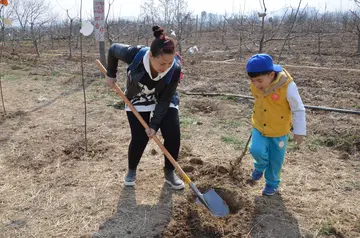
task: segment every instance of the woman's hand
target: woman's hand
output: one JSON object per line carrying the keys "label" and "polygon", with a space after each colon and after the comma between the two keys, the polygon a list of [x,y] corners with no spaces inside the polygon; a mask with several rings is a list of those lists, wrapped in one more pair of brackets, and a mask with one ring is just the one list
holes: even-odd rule
{"label": "woman's hand", "polygon": [[146,131],[146,133],[149,138],[153,137],[156,133],[156,131],[155,130],[151,128],[148,128],[144,131]]}
{"label": "woman's hand", "polygon": [[116,78],[111,78],[107,76],[106,77],[106,81],[107,85],[111,88],[115,88],[115,86]]}

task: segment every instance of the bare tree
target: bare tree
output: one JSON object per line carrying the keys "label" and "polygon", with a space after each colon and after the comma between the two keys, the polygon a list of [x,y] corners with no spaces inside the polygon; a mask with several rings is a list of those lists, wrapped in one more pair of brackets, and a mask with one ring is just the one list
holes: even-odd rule
{"label": "bare tree", "polygon": [[267,14],[266,12],[267,10],[265,3],[265,0],[263,0],[263,7],[264,11],[262,13],[258,13],[258,15],[261,19],[261,37],[259,45],[259,53],[262,53],[263,52],[265,37],[265,18]]}
{"label": "bare tree", "polygon": [[228,19],[225,15],[224,17],[228,24],[230,28],[238,38],[239,40],[239,55],[241,56],[243,52],[242,53],[242,48],[247,31],[245,25],[247,21],[247,17],[245,16],[244,12],[239,11],[239,13],[238,14],[234,14],[229,18]]}
{"label": "bare tree", "polygon": [[[112,25],[113,24],[109,24],[109,16],[111,8],[111,6],[114,2],[114,0],[110,0],[108,3],[108,10],[106,14],[105,20],[106,36],[107,40],[109,41],[109,45],[112,45],[113,43],[113,38],[111,37],[110,28]],[[110,22],[113,23],[113,21]]]}
{"label": "bare tree", "polygon": [[152,34],[151,30],[154,23],[152,23],[151,17],[147,15],[143,16],[139,16],[137,22],[136,28],[137,38],[137,44],[140,44],[140,41],[145,40],[145,45],[149,45],[149,41],[152,36]]}
{"label": "bare tree", "polygon": [[[83,36],[84,35],[80,34],[80,47],[81,73],[82,86],[83,90],[84,106],[84,136],[85,152],[89,151],[88,150],[87,128],[87,112],[86,93],[85,86],[84,69],[83,50]],[[80,0],[80,17],[79,22],[80,20],[79,28],[77,29],[80,29],[82,21],[82,10],[83,2],[84,1]]]}
{"label": "bare tree", "polygon": [[51,45],[51,47],[54,47],[55,34],[57,26],[57,20],[54,18],[53,18],[50,23],[50,27],[49,25],[48,30],[47,32],[50,37]]}
{"label": "bare tree", "polygon": [[67,58],[71,59],[72,57],[72,37],[73,25],[74,17],[71,17],[69,13],[69,12],[68,8],[66,11],[68,19],[69,19],[69,32],[68,41],[69,53],[69,57]]}
{"label": "bare tree", "polygon": [[325,31],[325,25],[326,17],[325,13],[321,14],[317,11],[313,18],[315,34],[316,34],[315,36],[317,40],[317,54],[320,58],[321,56],[321,48],[323,41],[323,35]]}
{"label": "bare tree", "polygon": [[[352,15],[350,22],[350,27],[352,28],[351,32],[356,34],[358,39],[358,45],[357,54],[360,54],[360,11],[358,8],[357,11],[350,11]],[[358,7],[360,8],[360,0],[354,0]]]}
{"label": "bare tree", "polygon": [[1,5],[0,8],[0,21],[1,37],[1,41],[5,43],[5,28],[7,24],[6,21],[12,22],[11,21],[12,16],[13,18],[13,9],[10,5],[6,7],[3,5]]}
{"label": "bare tree", "polygon": [[230,50],[230,49],[226,41],[227,33],[227,23],[226,25],[227,21],[227,16],[226,12],[225,12],[221,26],[221,41],[224,46],[225,44],[225,50]]}
{"label": "bare tree", "polygon": [[[128,25],[129,21],[123,20],[119,16],[116,20],[115,17],[110,16],[111,9],[112,5],[114,2],[114,0],[109,0],[108,3],[108,11],[106,12],[104,21],[105,25],[105,32],[106,30],[105,37],[106,39],[109,43],[109,45],[112,45],[114,41],[119,39],[122,35],[127,35],[129,32],[134,33],[133,29],[131,28],[137,23],[135,22],[131,22]],[[141,24],[138,19],[138,23],[136,26],[139,28],[143,28],[142,24]],[[134,35],[138,36],[139,34],[137,31]],[[137,38],[132,35],[131,39],[134,39]]]}
{"label": "bare tree", "polygon": [[343,17],[346,26],[345,30],[348,32],[355,34],[357,37],[357,54],[360,54],[360,13],[359,9],[358,11],[349,10],[351,11],[349,13],[344,15],[344,19]]}
{"label": "bare tree", "polygon": [[159,14],[159,5],[153,0],[145,0],[141,8],[142,13],[140,15],[138,19],[137,34],[137,40],[139,43],[140,39],[145,39],[146,45],[150,44],[149,43],[149,40],[152,36],[151,28],[155,25],[160,25],[161,21],[161,18]]}
{"label": "bare tree", "polygon": [[[0,7],[0,21],[1,31],[2,45],[0,45],[0,64],[2,60],[3,47],[4,49],[5,45],[5,24],[4,20],[1,20],[2,19],[6,19],[6,16],[10,17],[11,13],[10,11],[7,11],[7,15],[5,12],[5,8],[3,5],[1,6]],[[0,73],[0,94],[3,110],[4,114],[6,114],[6,110],[4,100],[2,87],[1,78],[1,71]]]}
{"label": "bare tree", "polygon": [[202,11],[201,13],[200,22],[200,37],[198,38],[201,38],[202,34],[203,31],[205,27],[205,23],[207,19],[207,13],[206,11]]}
{"label": "bare tree", "polygon": [[[275,35],[278,34],[281,24],[282,26],[282,21],[278,23],[278,27],[273,24],[272,23],[270,28],[269,30],[265,22],[265,19],[267,15],[267,10],[265,2],[265,0],[264,0],[260,3],[262,3],[261,7],[263,11],[257,13],[257,16],[253,15],[248,19],[250,19],[250,23],[252,26],[252,31],[254,31],[254,27],[260,27],[260,40],[258,40],[258,45],[255,40],[253,41],[254,45],[258,46],[258,52],[261,53],[264,51],[264,47],[267,42],[275,40],[282,40],[280,39],[275,39]],[[255,18],[257,17],[261,19],[260,25],[258,25],[258,20]],[[269,37],[266,35],[270,34],[271,36]],[[286,12],[285,13],[283,19],[285,18]],[[270,19],[270,22],[271,24],[271,20]]]}
{"label": "bare tree", "polygon": [[38,47],[37,37],[35,32],[37,28],[40,28],[49,21],[50,17],[50,4],[44,1],[40,0],[13,0],[13,7],[17,20],[21,27],[23,33],[25,33],[29,25],[30,27],[30,35],[37,54],[40,58],[40,53]]}
{"label": "bare tree", "polygon": [[[181,54],[182,48],[182,43],[187,37],[191,35],[191,29],[189,29],[191,26],[191,13],[187,10],[188,4],[186,0],[159,0],[159,4],[156,4],[154,0],[146,0],[142,6],[143,15],[142,16],[141,21],[144,25],[137,28],[138,36],[138,41],[140,36],[148,36],[148,31],[144,28],[151,23],[154,25],[163,23],[165,27],[169,30],[174,30],[178,44],[178,50]],[[162,13],[161,15],[158,15],[158,11]]]}
{"label": "bare tree", "polygon": [[[263,8],[262,6],[263,12],[258,12],[257,14],[253,14],[248,17],[248,21],[251,35],[257,35],[258,30],[260,27],[260,40],[253,40],[253,44],[258,47],[258,52],[261,53],[264,51],[264,47],[266,43],[271,41],[278,40],[286,40],[283,38],[276,38],[275,36],[279,34],[280,30],[280,28],[283,24],[283,21],[287,13],[287,10],[284,14],[281,21],[276,24],[275,25],[271,18],[269,18],[270,25],[265,22],[265,19],[267,15],[266,11],[267,11],[266,5],[265,4],[265,0],[263,0]],[[258,18],[262,19],[259,22]]]}
{"label": "bare tree", "polygon": [[187,31],[186,26],[188,26],[191,20],[191,13],[187,11],[188,4],[187,1],[183,0],[174,0],[173,4],[171,5],[174,7],[174,11],[173,19],[171,22],[175,31],[176,36],[178,43],[178,50],[181,55],[182,51],[182,41],[184,41],[191,34],[191,30]]}
{"label": "bare tree", "polygon": [[[298,6],[294,15],[292,19],[291,20],[290,27],[289,27],[287,35],[285,36],[285,40],[282,47],[278,58],[279,60],[280,61],[282,53],[287,42],[288,40],[289,44],[289,50],[290,48],[290,35],[292,31],[294,28],[295,24],[300,8],[302,1],[303,0],[300,0]],[[306,6],[304,9],[305,10]],[[292,14],[291,15],[292,17]]]}
{"label": "bare tree", "polygon": [[174,4],[173,0],[159,0],[159,6],[163,15],[163,20],[165,25],[167,26],[171,25],[171,19],[173,18],[173,14]]}
{"label": "bare tree", "polygon": [[158,7],[154,0],[145,0],[145,1],[141,7],[143,14],[142,12],[142,17],[146,18],[150,23],[151,21],[151,25],[157,24],[155,23],[160,21],[160,17],[158,13]]}
{"label": "bare tree", "polygon": [[24,5],[22,0],[15,0],[11,3],[13,4],[14,13],[18,22],[19,23],[23,33],[25,33],[27,26],[29,22],[30,9],[25,6]]}

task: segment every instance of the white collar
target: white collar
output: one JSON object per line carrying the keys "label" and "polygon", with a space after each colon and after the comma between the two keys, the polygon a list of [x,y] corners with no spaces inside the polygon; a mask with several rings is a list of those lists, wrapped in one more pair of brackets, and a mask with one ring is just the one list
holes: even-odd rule
{"label": "white collar", "polygon": [[173,60],[172,65],[165,71],[161,73],[158,73],[157,77],[153,78],[151,73],[150,64],[150,60],[149,56],[150,50],[148,50],[145,54],[143,58],[143,64],[145,68],[145,69],[152,80],[157,81],[159,80],[169,72],[173,65],[175,61],[176,60]]}

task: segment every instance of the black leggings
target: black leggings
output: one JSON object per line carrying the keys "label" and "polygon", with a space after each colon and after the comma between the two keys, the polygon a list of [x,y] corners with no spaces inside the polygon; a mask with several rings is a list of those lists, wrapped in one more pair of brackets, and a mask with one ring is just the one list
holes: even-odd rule
{"label": "black leggings", "polygon": [[[131,111],[127,111],[127,115],[131,130],[131,141],[129,146],[128,155],[128,169],[136,169],[139,163],[146,146],[149,140],[144,128],[135,116]],[[166,114],[163,119],[160,127],[162,135],[164,138],[164,146],[176,161],[178,158],[180,146],[180,134],[179,117],[178,110],[174,108],[169,108]],[[150,112],[139,112],[139,113],[145,121],[147,123],[149,123],[150,117]],[[169,160],[165,156],[165,168],[170,170],[174,170],[174,167]]]}

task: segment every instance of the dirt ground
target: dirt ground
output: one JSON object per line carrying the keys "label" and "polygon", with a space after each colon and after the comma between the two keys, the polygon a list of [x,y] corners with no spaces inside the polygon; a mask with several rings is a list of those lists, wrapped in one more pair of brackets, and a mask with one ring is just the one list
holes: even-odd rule
{"label": "dirt ground", "polygon": [[[226,96],[204,97],[181,94],[181,149],[179,163],[202,193],[213,187],[230,206],[230,215],[224,218],[213,217],[207,210],[195,203],[195,197],[188,187],[183,191],[174,191],[164,183],[162,169],[164,158],[154,142],[150,141],[140,164],[136,188],[124,188],[123,181],[127,168],[127,149],[130,138],[130,132],[125,114],[121,107],[121,99],[105,85],[94,62],[97,57],[96,46],[88,44],[84,55],[87,116],[87,152],[84,137],[84,95],[82,89],[79,53],[76,49],[74,59],[67,59],[65,43],[51,48],[44,49],[41,58],[37,58],[25,47],[18,49],[20,58],[9,50],[5,50],[0,67],[6,114],[0,109],[0,237],[122,237],[205,237],[290,237],[360,237],[360,115],[307,110],[307,139],[300,149],[294,147],[291,137],[282,174],[282,183],[280,193],[272,197],[261,196],[264,180],[252,185],[247,181],[252,168],[252,158],[248,153],[236,169],[236,176],[229,176],[230,165],[241,153],[247,141],[251,127],[250,119],[252,108],[252,100]],[[360,58],[326,48],[326,54],[320,58],[310,50],[308,45],[304,44],[297,50],[298,54],[285,54],[281,61],[294,77],[305,105],[335,107],[360,111]],[[244,71],[245,61],[252,53],[239,54],[238,50],[226,51],[205,45],[197,55],[185,55],[185,78],[179,87],[182,91],[231,93],[249,95],[249,81]],[[275,56],[279,51],[273,47],[268,51]],[[125,65],[120,65],[122,80]],[[320,68],[306,68],[305,66],[324,67]]]}

